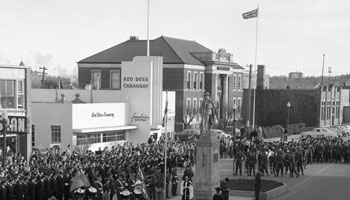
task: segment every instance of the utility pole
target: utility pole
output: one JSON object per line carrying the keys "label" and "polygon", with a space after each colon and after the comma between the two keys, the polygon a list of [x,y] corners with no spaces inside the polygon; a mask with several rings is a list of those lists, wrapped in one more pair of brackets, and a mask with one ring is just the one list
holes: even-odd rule
{"label": "utility pole", "polygon": [[48,74],[44,72],[47,70],[48,70],[45,66],[43,67],[38,68],[43,70],[42,74],[42,78],[41,82],[42,84],[42,88],[46,87],[45,86],[45,75]]}

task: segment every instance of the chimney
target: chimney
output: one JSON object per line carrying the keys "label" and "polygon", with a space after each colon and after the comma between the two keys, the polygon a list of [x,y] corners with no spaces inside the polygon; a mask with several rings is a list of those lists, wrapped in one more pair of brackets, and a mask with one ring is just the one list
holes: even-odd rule
{"label": "chimney", "polygon": [[130,40],[129,38],[130,41],[135,41],[139,40],[139,37],[137,36],[130,36]]}

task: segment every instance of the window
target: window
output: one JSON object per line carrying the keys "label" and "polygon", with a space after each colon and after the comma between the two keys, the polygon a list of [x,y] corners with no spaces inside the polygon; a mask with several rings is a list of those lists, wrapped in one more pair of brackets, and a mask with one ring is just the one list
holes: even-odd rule
{"label": "window", "polygon": [[120,70],[111,70],[110,73],[110,88],[113,89],[121,89],[121,75]]}
{"label": "window", "polygon": [[197,87],[197,77],[198,73],[196,72],[194,72],[193,77],[193,89],[195,89],[196,91]]}
{"label": "window", "polygon": [[[203,100],[202,98],[199,98],[199,102],[198,100],[199,106],[198,105],[199,109],[201,109]],[[200,112],[200,111],[199,110],[199,112]]]}
{"label": "window", "polygon": [[187,115],[191,115],[191,99],[189,98],[187,98],[186,103],[186,113]]}
{"label": "window", "polygon": [[117,141],[124,140],[126,140],[126,135],[125,131],[118,131],[117,134]]}
{"label": "window", "polygon": [[35,125],[32,124],[32,147],[36,146],[35,145]]}
{"label": "window", "polygon": [[190,85],[191,86],[190,82],[191,84],[191,71],[188,71],[187,74],[187,89],[189,90],[191,89]]}
{"label": "window", "polygon": [[21,80],[20,80],[16,83],[18,84],[17,91],[17,108],[20,109],[24,109],[24,89],[23,91],[24,86],[24,82]]}
{"label": "window", "polygon": [[237,80],[237,89],[240,90],[241,90],[241,75],[238,75]]}
{"label": "window", "polygon": [[232,101],[233,108],[234,106],[237,112],[237,105],[236,98],[233,98],[233,103]]}
{"label": "window", "polygon": [[4,108],[18,108],[16,107],[15,88],[15,80],[0,80],[0,99],[1,107]]}
{"label": "window", "polygon": [[204,73],[202,72],[200,72],[199,81],[199,87],[202,91],[204,88]]}
{"label": "window", "polygon": [[57,144],[61,143],[61,126],[53,125],[51,127],[51,143],[53,144]]}
{"label": "window", "polygon": [[100,143],[101,141],[101,134],[99,133],[95,133],[93,134],[87,134],[77,135],[77,145],[89,144]]}
{"label": "window", "polygon": [[97,70],[93,70],[91,73],[92,75],[91,79],[92,85],[94,89],[100,89],[101,87],[101,71]]}
{"label": "window", "polygon": [[240,113],[241,111],[241,98],[238,98],[237,103],[237,112]]}
{"label": "window", "polygon": [[193,114],[197,114],[198,110],[198,107],[197,100],[195,97],[193,100]]}
{"label": "window", "polygon": [[233,90],[236,90],[237,83],[236,85],[237,81],[237,79],[236,81],[237,77],[235,73],[233,76]]}

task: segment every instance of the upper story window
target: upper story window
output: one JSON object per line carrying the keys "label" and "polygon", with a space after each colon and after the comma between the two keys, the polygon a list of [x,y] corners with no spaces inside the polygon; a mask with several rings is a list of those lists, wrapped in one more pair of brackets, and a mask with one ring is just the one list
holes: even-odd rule
{"label": "upper story window", "polygon": [[236,90],[237,88],[237,77],[235,73],[233,76],[233,90]]}
{"label": "upper story window", "polygon": [[61,143],[61,126],[53,125],[51,127],[51,143],[53,144],[57,144]]}
{"label": "upper story window", "polygon": [[187,89],[189,89],[190,91],[191,87],[191,71],[188,71],[187,74]]}
{"label": "upper story window", "polygon": [[99,70],[92,70],[91,73],[91,82],[94,89],[100,89],[101,87],[101,71]]}
{"label": "upper story window", "polygon": [[192,99],[188,98],[186,100],[186,113],[187,115],[191,115],[191,100]]}
{"label": "upper story window", "polygon": [[197,100],[195,97],[193,100],[193,114],[197,114],[198,112],[198,107]]}
{"label": "upper story window", "polygon": [[0,80],[0,100],[1,108],[6,109],[24,109],[24,80]]}
{"label": "upper story window", "polygon": [[197,80],[198,76],[197,78],[198,74],[197,72],[194,72],[193,77],[193,84],[194,82],[193,87],[196,91],[197,87],[197,83],[198,79]]}
{"label": "upper story window", "polygon": [[239,90],[243,89],[241,87],[241,75],[238,75],[237,80],[237,89]]}
{"label": "upper story window", "polygon": [[200,72],[199,77],[199,89],[203,90],[204,88],[204,73],[202,72]]}
{"label": "upper story window", "polygon": [[121,71],[119,70],[111,70],[110,73],[110,88],[113,89],[121,89]]}

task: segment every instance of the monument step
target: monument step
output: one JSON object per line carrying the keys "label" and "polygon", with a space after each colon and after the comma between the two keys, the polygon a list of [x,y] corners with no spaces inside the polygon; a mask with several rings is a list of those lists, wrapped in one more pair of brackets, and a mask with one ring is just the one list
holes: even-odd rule
{"label": "monument step", "polygon": [[245,197],[233,196],[229,196],[229,200],[254,200],[254,198],[250,197]]}

